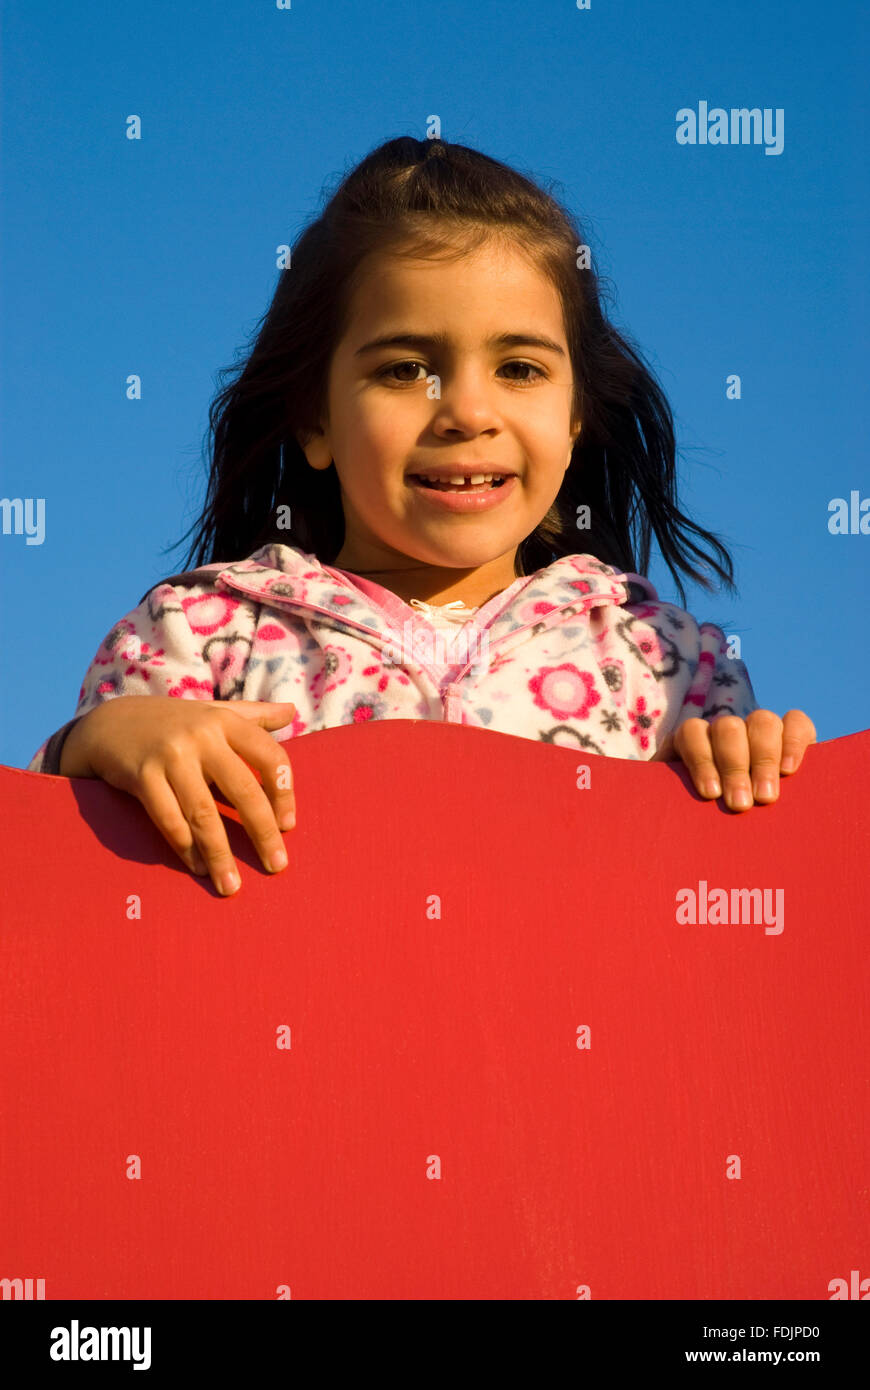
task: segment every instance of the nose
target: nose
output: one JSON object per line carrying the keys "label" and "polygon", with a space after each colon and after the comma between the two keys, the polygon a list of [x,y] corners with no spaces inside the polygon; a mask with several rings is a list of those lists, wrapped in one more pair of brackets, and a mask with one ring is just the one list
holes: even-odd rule
{"label": "nose", "polygon": [[452,371],[447,375],[436,378],[435,386],[439,394],[434,397],[435,411],[433,427],[438,434],[460,433],[464,435],[472,435],[500,428],[501,420],[496,399],[496,384],[490,380],[485,369],[469,365]]}

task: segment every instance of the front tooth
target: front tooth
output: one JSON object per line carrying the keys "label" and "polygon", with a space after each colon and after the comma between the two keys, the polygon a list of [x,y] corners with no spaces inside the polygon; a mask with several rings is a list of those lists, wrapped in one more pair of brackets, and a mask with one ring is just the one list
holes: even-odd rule
{"label": "front tooth", "polygon": [[443,479],[430,475],[420,475],[432,482],[440,482],[459,487],[463,486],[467,484],[474,485],[493,481],[495,475],[489,474],[481,474],[467,477],[454,477],[447,479]]}

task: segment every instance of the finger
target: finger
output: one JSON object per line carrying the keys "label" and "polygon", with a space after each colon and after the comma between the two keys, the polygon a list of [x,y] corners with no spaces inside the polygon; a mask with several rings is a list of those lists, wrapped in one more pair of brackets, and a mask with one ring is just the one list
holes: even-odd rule
{"label": "finger", "polygon": [[[264,760],[264,750],[253,728],[241,734],[239,729],[227,730],[227,740],[238,740],[242,750],[242,755],[227,741],[205,747],[201,754],[202,772],[218,786],[225,797],[237,810],[243,825],[257,852],[265,869],[275,874],[287,866],[287,853],[277,824],[274,810],[265,791],[246,760]],[[272,759],[276,753],[286,767],[286,761],[276,747]],[[286,797],[289,793],[282,791],[281,796]],[[248,751],[244,751],[246,744],[250,744]]]}
{"label": "finger", "polygon": [[174,750],[165,754],[164,775],[175,796],[217,891],[225,897],[237,892],[241,882],[239,871],[231,851],[225,826],[207,784],[197,756]]}
{"label": "finger", "polygon": [[758,802],[769,803],[777,799],[780,789],[779,771],[782,755],[783,721],[771,710],[755,710],[746,717],[747,734],[749,738],[751,775],[754,799]]}
{"label": "finger", "polygon": [[709,725],[713,759],[718,769],[723,788],[723,797],[731,810],[742,811],[752,807],[754,800],[752,784],[750,778],[751,754],[746,720],[733,715],[722,715],[713,720]]}
{"label": "finger", "polygon": [[675,761],[678,757],[685,764],[700,795],[709,798],[717,798],[722,795],[719,773],[712,755],[708,722],[698,717],[691,717],[678,727],[672,737],[670,745],[667,741],[665,745],[669,750],[669,756]]}
{"label": "finger", "polygon": [[804,712],[799,710],[790,710],[783,717],[782,757],[780,770],[783,775],[788,775],[797,770],[801,763],[807,746],[817,741],[817,732],[814,724]]}
{"label": "finger", "polygon": [[233,700],[214,703],[214,708],[237,714],[246,720],[261,724],[265,728],[279,728],[292,723],[296,712],[296,706],[291,702],[280,702]]}
{"label": "finger", "polygon": [[292,770],[285,751],[279,745],[265,730],[249,722],[226,723],[224,731],[226,742],[248,765],[260,773],[263,787],[273,809],[274,822],[279,830],[290,830],[296,823],[296,800]]}
{"label": "finger", "polygon": [[208,869],[197,846],[190,826],[181,809],[176,795],[161,771],[145,766],[133,792],[156,827],[169,845],[191,871],[199,875],[207,875]]}

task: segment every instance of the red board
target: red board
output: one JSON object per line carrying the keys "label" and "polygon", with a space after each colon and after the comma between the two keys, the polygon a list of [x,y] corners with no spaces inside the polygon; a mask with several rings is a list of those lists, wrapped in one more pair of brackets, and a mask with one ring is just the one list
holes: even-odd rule
{"label": "red board", "polygon": [[[286,836],[291,866],[275,878],[264,873],[234,810],[226,816],[244,884],[228,901],[183,869],[135,799],[101,783],[0,769],[5,831],[0,948],[2,1085],[0,1279],[43,1279],[47,1299],[571,1299],[831,1299],[837,1278],[869,1294],[867,1117],[870,731],[811,747],[776,804],[736,815],[696,797],[684,767],[596,758],[483,730],[415,721],[388,721],[312,734],[288,746],[297,787],[298,828]],[[678,923],[680,893],[725,888],[730,921]],[[767,889],[768,921],[741,921],[736,889]]]}

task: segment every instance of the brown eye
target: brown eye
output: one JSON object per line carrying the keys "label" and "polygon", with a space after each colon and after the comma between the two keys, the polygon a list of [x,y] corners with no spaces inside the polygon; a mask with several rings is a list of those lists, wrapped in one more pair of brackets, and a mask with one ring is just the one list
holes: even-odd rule
{"label": "brown eye", "polygon": [[[504,365],[510,367],[519,367],[536,374],[536,377],[540,378],[545,376],[545,373],[535,365],[524,361],[517,360]],[[527,381],[535,378],[526,378]]]}
{"label": "brown eye", "polygon": [[[409,367],[418,368],[423,364],[413,360],[407,360],[407,361],[391,365],[383,369],[378,373],[379,377],[387,378],[396,372]],[[419,376],[408,378],[406,377],[403,384],[407,384],[420,379]]]}
{"label": "brown eye", "polygon": [[[520,384],[525,384],[538,379],[546,379],[546,373],[534,364],[519,360],[515,360],[503,365],[510,368],[519,368],[527,373],[532,373],[532,376],[513,378]],[[412,368],[418,372],[420,368],[426,370],[424,364],[414,359],[408,359],[403,362],[392,364],[380,370],[378,374],[379,378],[398,380],[396,373]],[[413,384],[421,379],[418,375],[400,380],[400,384]]]}

